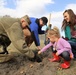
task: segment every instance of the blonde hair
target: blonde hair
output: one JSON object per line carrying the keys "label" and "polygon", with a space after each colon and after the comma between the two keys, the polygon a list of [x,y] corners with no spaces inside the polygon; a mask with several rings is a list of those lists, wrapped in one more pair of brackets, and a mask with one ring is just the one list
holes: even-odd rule
{"label": "blonde hair", "polygon": [[28,15],[24,15],[26,16],[21,17],[25,19],[25,22],[26,20],[29,26],[31,23],[30,19]]}
{"label": "blonde hair", "polygon": [[57,36],[55,37],[60,37],[60,33],[58,28],[55,26],[52,28],[54,29],[48,30],[47,37],[49,37],[53,35]]}

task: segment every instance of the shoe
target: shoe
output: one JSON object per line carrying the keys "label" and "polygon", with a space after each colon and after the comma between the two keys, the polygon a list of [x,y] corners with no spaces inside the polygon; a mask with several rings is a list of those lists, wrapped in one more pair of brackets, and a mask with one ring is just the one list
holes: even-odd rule
{"label": "shoe", "polygon": [[53,53],[53,58],[52,59],[48,59],[52,62],[56,62],[60,61],[60,57],[55,54],[57,53]]}
{"label": "shoe", "polygon": [[70,61],[63,61],[65,62],[61,64],[60,67],[66,69],[70,67]]}

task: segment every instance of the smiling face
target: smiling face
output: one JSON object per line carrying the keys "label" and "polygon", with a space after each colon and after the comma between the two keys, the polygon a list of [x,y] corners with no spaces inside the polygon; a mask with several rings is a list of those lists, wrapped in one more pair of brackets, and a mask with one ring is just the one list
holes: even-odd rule
{"label": "smiling face", "polygon": [[64,20],[67,20],[65,21],[70,22],[70,17],[68,13],[69,12],[66,12],[62,15],[64,16]]}

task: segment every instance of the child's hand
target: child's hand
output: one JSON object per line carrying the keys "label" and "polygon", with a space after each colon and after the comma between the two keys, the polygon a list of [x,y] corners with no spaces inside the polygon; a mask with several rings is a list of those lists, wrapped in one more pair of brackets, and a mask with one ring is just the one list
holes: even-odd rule
{"label": "child's hand", "polygon": [[38,54],[41,54],[41,51],[38,51]]}
{"label": "child's hand", "polygon": [[57,57],[58,55],[58,53],[56,52]]}
{"label": "child's hand", "polygon": [[71,60],[73,57],[73,55],[71,53],[70,56]]}

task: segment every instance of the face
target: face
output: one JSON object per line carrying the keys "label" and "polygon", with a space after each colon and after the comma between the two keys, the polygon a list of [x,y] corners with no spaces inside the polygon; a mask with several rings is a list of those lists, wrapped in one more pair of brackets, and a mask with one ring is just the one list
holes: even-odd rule
{"label": "face", "polygon": [[39,20],[40,26],[43,26],[44,24],[42,20],[42,19]]}
{"label": "face", "polygon": [[63,15],[65,20],[68,22],[70,22],[70,18],[68,13],[66,11]]}
{"label": "face", "polygon": [[53,35],[47,38],[51,39],[50,40],[50,42],[54,43],[55,41],[55,36]]}
{"label": "face", "polygon": [[22,19],[21,22],[22,23],[22,27],[24,27],[28,26],[27,20],[26,22],[25,19]]}

